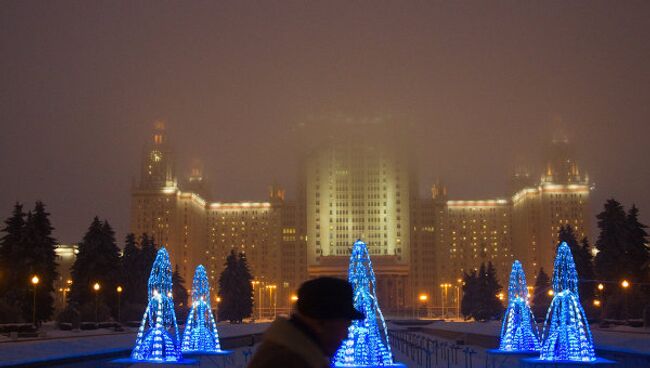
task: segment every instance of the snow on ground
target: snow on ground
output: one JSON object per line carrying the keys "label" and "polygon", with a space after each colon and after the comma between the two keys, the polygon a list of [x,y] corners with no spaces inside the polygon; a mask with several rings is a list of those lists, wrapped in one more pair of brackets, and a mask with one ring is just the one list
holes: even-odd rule
{"label": "snow on ground", "polygon": [[[55,359],[69,358],[131,350],[134,345],[137,328],[128,328],[123,332],[115,332],[111,329],[102,329],[78,332],[53,330],[48,332],[45,338],[13,340],[5,339],[0,342],[0,367],[22,363],[45,361]],[[231,325],[227,323],[217,325],[220,338],[250,335],[256,333],[261,333],[269,326],[268,322],[255,323]]]}

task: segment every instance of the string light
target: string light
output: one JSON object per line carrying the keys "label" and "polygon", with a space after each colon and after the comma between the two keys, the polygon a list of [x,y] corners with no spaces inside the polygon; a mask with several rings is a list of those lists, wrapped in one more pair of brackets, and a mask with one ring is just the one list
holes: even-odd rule
{"label": "string light", "polygon": [[508,294],[508,305],[503,320],[500,338],[500,345],[499,350],[506,351],[539,351],[540,347],[539,334],[534,317],[529,305],[525,274],[521,264],[518,260],[515,260],[512,266],[509,283]]}
{"label": "string light", "polygon": [[542,334],[542,343],[540,360],[555,361],[583,361],[588,362],[596,360],[593,344],[593,340],[585,313],[580,303],[578,291],[578,276],[570,249],[566,242],[562,242],[559,247],[554,266],[553,283],[554,296],[547,313]]}
{"label": "string light", "polygon": [[206,271],[203,265],[198,265],[195,271],[192,287],[192,307],[187,318],[182,340],[182,351],[189,353],[228,353],[228,351],[221,350],[221,348],[215,320],[212,312],[210,300],[210,288]]}
{"label": "string light", "polygon": [[136,339],[136,345],[131,355],[132,360],[156,362],[176,362],[182,360],[182,353],[179,345],[178,330],[173,301],[171,297],[172,285],[172,271],[168,253],[164,247],[158,251],[148,282],[148,304],[141,323]]}
{"label": "string light", "polygon": [[348,330],[348,336],[339,349],[335,357],[334,365],[340,367],[403,367],[403,365],[393,362],[385,321],[377,300],[376,291],[376,281],[366,244],[358,239],[353,246],[349,267],[348,278],[354,289],[354,304],[355,308],[365,313],[365,320],[354,320]]}

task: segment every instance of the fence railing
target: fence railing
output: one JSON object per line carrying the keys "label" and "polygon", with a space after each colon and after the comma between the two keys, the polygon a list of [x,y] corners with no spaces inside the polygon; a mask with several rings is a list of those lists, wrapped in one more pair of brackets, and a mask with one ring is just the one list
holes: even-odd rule
{"label": "fence railing", "polygon": [[422,368],[455,367],[473,368],[473,356],[478,353],[470,347],[454,344],[447,341],[434,339],[408,331],[394,330],[389,330],[389,337],[392,349],[401,353]]}

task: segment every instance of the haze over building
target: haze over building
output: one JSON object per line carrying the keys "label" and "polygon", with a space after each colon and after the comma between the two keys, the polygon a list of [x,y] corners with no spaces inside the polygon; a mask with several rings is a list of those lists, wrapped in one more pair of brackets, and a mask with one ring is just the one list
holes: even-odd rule
{"label": "haze over building", "polygon": [[209,185],[198,163],[193,162],[187,178],[178,178],[174,153],[162,123],[156,123],[151,139],[143,154],[141,176],[132,191],[131,231],[137,235],[146,233],[167,247],[171,259],[186,280],[190,280],[195,266],[204,264],[214,288],[230,252],[246,254],[257,287],[271,287],[269,296],[277,306],[286,307],[299,284],[308,278],[326,275],[346,277],[351,245],[359,238],[367,243],[377,277],[378,292],[387,311],[415,307],[419,294],[427,294],[434,303],[457,303],[458,291],[450,295],[448,288],[460,288],[459,279],[488,261],[494,265],[501,283],[505,285],[512,260],[519,259],[528,273],[536,275],[541,267],[550,271],[559,227],[571,224],[579,238],[589,235],[587,218],[590,188],[587,176],[582,174],[569,149],[568,139],[554,140],[545,159],[544,170],[535,181],[534,170],[520,169],[512,176],[512,195],[487,199],[451,200],[446,186],[438,182],[431,186],[431,196],[419,197],[415,160],[398,125],[385,119],[298,126],[296,152],[300,157],[297,200],[289,201],[283,188],[276,184],[270,185],[268,199],[221,203],[210,196]]}

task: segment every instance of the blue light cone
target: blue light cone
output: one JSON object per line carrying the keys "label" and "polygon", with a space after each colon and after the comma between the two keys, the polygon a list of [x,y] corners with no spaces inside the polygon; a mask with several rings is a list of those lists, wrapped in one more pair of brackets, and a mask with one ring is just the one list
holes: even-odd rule
{"label": "blue light cone", "polygon": [[334,365],[340,367],[403,367],[403,365],[393,362],[386,325],[376,297],[376,281],[366,244],[360,240],[354,243],[350,260],[348,278],[354,289],[354,302],[355,308],[365,313],[365,319],[352,321],[347,338],[337,352],[335,356]]}
{"label": "blue light cone", "polygon": [[172,271],[168,253],[163,246],[158,252],[154,262],[148,283],[148,295],[149,301],[138,332],[134,349],[131,355],[131,359],[136,361],[157,362],[179,362],[183,359],[179,344],[178,331],[172,296]]}
{"label": "blue light cone", "polygon": [[527,285],[524,272],[521,263],[516,259],[512,266],[510,277],[508,293],[508,306],[505,312],[502,325],[499,350],[503,351],[514,352],[518,351],[522,352],[539,351],[540,347],[539,334],[534,316],[529,306]]}
{"label": "blue light cone", "polygon": [[221,350],[219,338],[214,317],[211,309],[210,296],[210,288],[206,271],[202,265],[198,265],[195,271],[192,288],[192,307],[190,311],[186,322],[182,340],[182,351],[185,353],[200,353],[225,354],[230,352]]}
{"label": "blue light cone", "polygon": [[554,266],[553,283],[554,296],[546,316],[542,337],[540,360],[553,361],[573,361],[590,362],[596,360],[591,332],[584,310],[581,306],[578,291],[578,276],[575,268],[575,264],[569,246],[563,241],[559,247]]}

